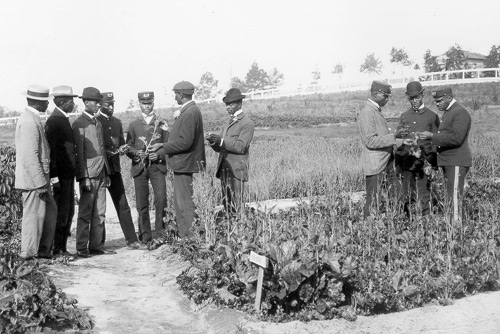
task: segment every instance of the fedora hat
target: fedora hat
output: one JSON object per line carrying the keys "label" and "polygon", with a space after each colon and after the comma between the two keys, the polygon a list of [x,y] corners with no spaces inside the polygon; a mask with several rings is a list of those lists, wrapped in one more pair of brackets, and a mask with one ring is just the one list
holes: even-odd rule
{"label": "fedora hat", "polygon": [[241,91],[237,88],[232,88],[227,91],[226,96],[222,99],[224,103],[230,103],[243,100],[246,96],[246,95],[241,94]]}
{"label": "fedora hat", "polygon": [[37,85],[32,85],[28,87],[27,91],[20,93],[30,99],[36,100],[47,101],[51,99],[51,94],[49,94],[49,88],[45,86]]}
{"label": "fedora hat", "polygon": [[100,101],[102,100],[102,96],[100,92],[97,88],[91,87],[85,87],[81,96],[79,96],[80,99],[85,100]]}
{"label": "fedora hat", "polygon": [[420,82],[416,81],[412,81],[407,84],[406,91],[406,95],[411,98],[417,96],[425,90],[422,86]]}
{"label": "fedora hat", "polygon": [[73,92],[72,87],[64,85],[60,85],[53,88],[52,96],[55,98],[56,97],[76,97],[79,95],[73,94]]}

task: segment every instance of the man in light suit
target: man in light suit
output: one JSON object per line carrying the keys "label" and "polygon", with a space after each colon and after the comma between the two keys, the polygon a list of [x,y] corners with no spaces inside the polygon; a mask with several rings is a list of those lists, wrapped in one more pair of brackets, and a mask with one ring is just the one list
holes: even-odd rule
{"label": "man in light suit", "polygon": [[27,98],[28,106],[18,119],[16,126],[15,140],[16,152],[15,188],[21,190],[23,199],[23,212],[21,238],[21,251],[20,256],[25,259],[40,258],[51,258],[51,251],[54,238],[57,209],[50,186],[50,149],[39,115],[47,110],[49,97],[49,88],[33,85],[24,94]]}
{"label": "man in light suit", "polygon": [[213,134],[208,134],[206,138],[211,147],[219,154],[216,176],[221,180],[223,202],[227,213],[235,213],[240,212],[243,197],[244,183],[248,181],[249,157],[249,148],[254,132],[254,124],[247,115],[242,110],[242,104],[245,97],[238,88],[232,88],[226,94],[222,101],[226,104],[226,109],[230,116],[228,122],[223,128],[221,135]]}
{"label": "man in light suit", "polygon": [[86,87],[80,97],[85,105],[85,109],[72,125],[75,143],[76,159],[76,178],[80,185],[80,196],[78,217],[77,221],[76,244],[78,256],[88,258],[93,254],[97,255],[106,254],[115,254],[116,252],[105,248],[103,239],[106,205],[106,188],[109,184],[109,167],[106,154],[101,123],[95,119],[95,114],[99,109],[102,98],[100,91],[93,87]]}
{"label": "man in light suit", "polygon": [[78,96],[73,93],[72,87],[67,86],[58,86],[53,89],[53,93],[55,108],[45,125],[45,131],[51,150],[51,154],[50,175],[53,186],[54,196],[57,206],[57,215],[53,254],[56,256],[66,256],[73,260],[73,255],[67,251],[67,240],[69,236],[74,214],[75,200],[75,154],[73,134],[71,125],[69,119],[69,115],[73,110],[75,104],[73,98]]}
{"label": "man in light suit", "polygon": [[172,127],[167,141],[164,145],[164,150],[168,157],[167,164],[170,169],[174,172],[173,184],[174,190],[174,204],[176,215],[176,221],[179,235],[183,238],[189,238],[193,236],[190,230],[196,218],[195,209],[195,205],[193,199],[193,173],[197,173],[204,170],[206,161],[205,152],[202,115],[200,109],[192,99],[194,92],[194,85],[186,81],[181,81],[174,86],[175,100],[181,106],[180,113]]}

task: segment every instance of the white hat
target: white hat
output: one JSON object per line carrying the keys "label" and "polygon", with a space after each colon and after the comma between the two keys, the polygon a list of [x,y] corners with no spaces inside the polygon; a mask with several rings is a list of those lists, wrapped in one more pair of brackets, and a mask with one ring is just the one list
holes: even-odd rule
{"label": "white hat", "polygon": [[79,95],[73,94],[73,92],[72,87],[64,85],[60,85],[53,88],[52,95],[54,97],[76,97]]}
{"label": "white hat", "polygon": [[51,99],[51,94],[49,94],[49,88],[44,86],[38,85],[31,85],[26,92],[22,92],[21,94],[31,99],[38,100],[47,101]]}

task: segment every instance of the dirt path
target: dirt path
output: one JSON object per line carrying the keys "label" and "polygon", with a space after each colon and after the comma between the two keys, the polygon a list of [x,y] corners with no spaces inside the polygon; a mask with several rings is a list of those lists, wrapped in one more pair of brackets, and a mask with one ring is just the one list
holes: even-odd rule
{"label": "dirt path", "polygon": [[[500,292],[482,294],[459,300],[450,306],[430,306],[405,312],[373,317],[359,317],[357,321],[352,323],[344,320],[316,321],[308,323],[294,322],[279,324],[261,322],[242,313],[228,309],[219,310],[211,306],[203,307],[195,307],[180,291],[175,278],[188,265],[176,255],[170,252],[168,246],[163,246],[155,251],[127,250],[115,213],[109,213],[106,227],[107,239],[106,247],[117,250],[117,255],[95,256],[89,259],[79,259],[70,266],[58,265],[51,266],[50,274],[58,285],[67,293],[78,299],[79,305],[89,310],[96,327],[87,333],[113,334],[152,333],[236,333],[240,334],[275,333],[395,333],[500,333]],[[75,240],[73,236],[69,242],[70,250],[74,251]]]}

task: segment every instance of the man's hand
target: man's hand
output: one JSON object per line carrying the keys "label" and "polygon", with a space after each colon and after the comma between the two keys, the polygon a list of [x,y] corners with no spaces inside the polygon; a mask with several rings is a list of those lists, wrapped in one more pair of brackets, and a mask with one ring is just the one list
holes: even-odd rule
{"label": "man's hand", "polygon": [[47,185],[45,185],[41,187],[36,189],[35,191],[37,192],[40,197],[45,194],[47,193]]}
{"label": "man's hand", "polygon": [[130,146],[126,144],[121,146],[120,146],[118,150],[119,154],[122,155],[127,154],[129,152],[130,148]]}
{"label": "man's hand", "polygon": [[216,134],[210,134],[206,136],[206,140],[208,141],[210,145],[220,145],[221,141],[221,139],[220,135]]}
{"label": "man's hand", "polygon": [[424,132],[419,132],[417,133],[418,139],[426,140],[428,139],[432,139],[433,135],[433,133],[428,131],[422,131]]}
{"label": "man's hand", "polygon": [[416,141],[415,141],[412,139],[408,138],[403,140],[403,145],[410,146],[415,146],[417,145]]}
{"label": "man's hand", "polygon": [[85,178],[81,181],[82,189],[82,190],[86,192],[90,192],[92,187],[91,184],[90,180],[89,178]]}
{"label": "man's hand", "polygon": [[150,152],[148,155],[149,160],[151,161],[155,161],[159,158],[158,157],[157,153],[153,152]]}
{"label": "man's hand", "polygon": [[139,160],[144,158],[145,154],[145,152],[141,150],[140,150],[135,153],[135,157],[139,158]]}
{"label": "man's hand", "polygon": [[109,188],[111,184],[111,180],[109,176],[106,176],[106,179],[104,183],[104,188]]}
{"label": "man's hand", "polygon": [[149,152],[154,152],[163,147],[163,143],[156,143],[151,145],[150,145],[148,149]]}

